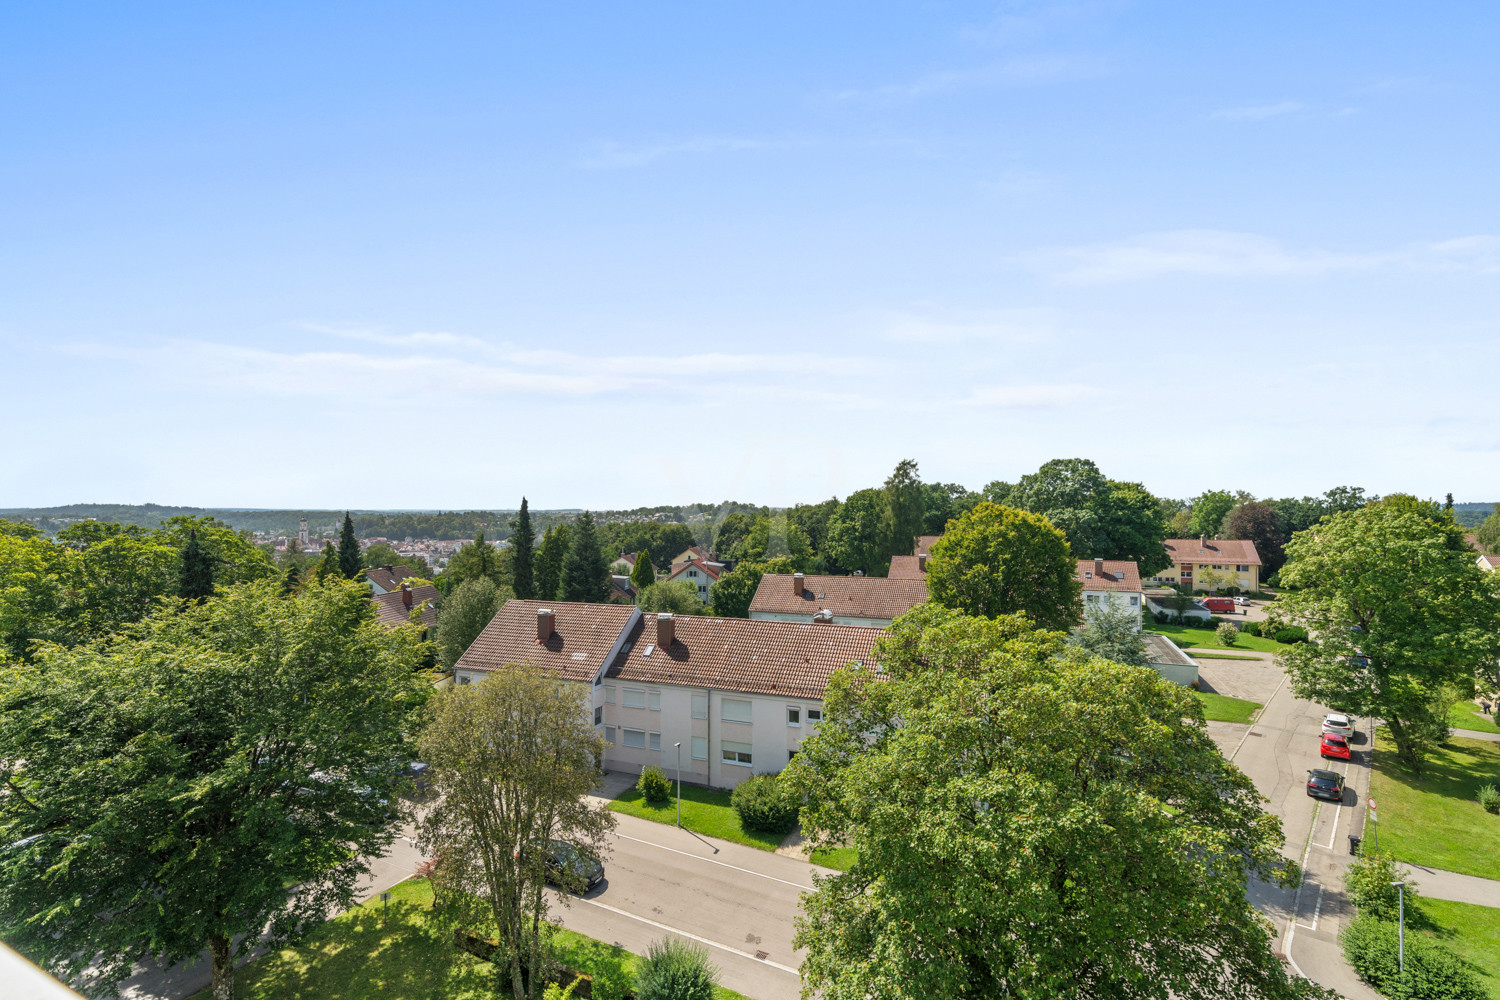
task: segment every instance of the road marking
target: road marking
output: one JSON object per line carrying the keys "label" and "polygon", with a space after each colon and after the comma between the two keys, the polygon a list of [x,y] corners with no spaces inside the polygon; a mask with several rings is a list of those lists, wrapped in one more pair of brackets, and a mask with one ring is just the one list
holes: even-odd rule
{"label": "road marking", "polygon": [[731,947],[691,933],[609,905],[598,901],[580,897],[574,897],[581,901],[621,916],[641,922],[675,935],[691,939],[707,946],[719,949],[751,960],[759,964],[773,967],[801,978],[797,969],[767,959],[757,958],[755,954]]}
{"label": "road marking", "polygon": [[647,841],[617,833],[616,837],[653,847],[712,864],[728,868],[735,871],[756,876],[774,881],[810,892],[816,891],[814,887],[786,880],[760,872],[743,868],[713,859],[675,849],[653,842]]}
{"label": "road marking", "polygon": [[1318,922],[1320,917],[1321,903],[1323,900],[1324,886],[1319,883],[1319,893],[1315,905],[1315,910],[1312,925],[1300,924],[1298,925],[1309,931],[1316,931]]}
{"label": "road marking", "polygon": [[1249,727],[1241,739],[1234,752],[1230,755],[1229,760],[1233,761],[1256,725],[1265,718],[1267,712],[1274,698],[1286,681],[1287,675],[1284,670],[1282,679],[1257,716],[1257,721]]}
{"label": "road marking", "polygon": [[[1334,845],[1337,835],[1338,826],[1342,813],[1342,808],[1336,809],[1330,840],[1327,846],[1330,851],[1334,850]],[[1347,789],[1347,780],[1349,768],[1353,760],[1347,761],[1343,774],[1345,781],[1345,786]],[[1342,798],[1339,805],[1342,806]]]}

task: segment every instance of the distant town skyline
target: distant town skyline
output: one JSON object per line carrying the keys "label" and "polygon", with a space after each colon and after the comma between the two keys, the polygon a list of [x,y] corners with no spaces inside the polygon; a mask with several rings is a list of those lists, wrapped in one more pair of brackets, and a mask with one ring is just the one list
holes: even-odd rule
{"label": "distant town skyline", "polygon": [[49,506],[90,499],[272,508],[483,509],[527,495],[536,508],[624,509],[717,496],[790,506],[878,484],[902,457],[917,458],[924,479],[979,487],[1075,455],[1166,497],[1233,487],[1271,496],[1315,494],[1338,485],[1487,501],[1500,448],[1486,376],[1500,360],[1500,204],[1493,191],[1500,7],[1083,2],[723,8],[684,5],[499,8],[478,4],[222,8],[13,7],[0,12],[0,183],[0,339],[11,428],[0,447],[0,505]]}

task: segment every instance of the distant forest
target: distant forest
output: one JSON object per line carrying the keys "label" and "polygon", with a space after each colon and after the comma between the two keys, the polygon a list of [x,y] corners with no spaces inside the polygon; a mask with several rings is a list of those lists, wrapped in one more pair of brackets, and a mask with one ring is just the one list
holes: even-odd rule
{"label": "distant forest", "polygon": [[1488,502],[1484,503],[1455,503],[1453,507],[1453,514],[1456,521],[1467,527],[1476,527],[1488,517],[1494,511],[1496,504]]}

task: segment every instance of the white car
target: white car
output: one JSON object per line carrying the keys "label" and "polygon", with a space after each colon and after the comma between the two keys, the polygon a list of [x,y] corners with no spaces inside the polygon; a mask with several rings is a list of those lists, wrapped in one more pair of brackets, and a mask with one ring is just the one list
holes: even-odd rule
{"label": "white car", "polygon": [[1322,723],[1322,732],[1326,734],[1334,734],[1342,736],[1347,740],[1352,736],[1353,730],[1352,722],[1348,716],[1340,714],[1327,714]]}
{"label": "white car", "polygon": [[1241,596],[1236,596],[1234,599],[1236,605],[1243,606],[1247,606],[1251,603],[1248,598]]}

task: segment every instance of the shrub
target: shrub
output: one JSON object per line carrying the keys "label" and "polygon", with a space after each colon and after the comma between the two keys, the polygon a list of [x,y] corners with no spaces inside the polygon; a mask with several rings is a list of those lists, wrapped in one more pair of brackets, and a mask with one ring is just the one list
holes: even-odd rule
{"label": "shrub", "polygon": [[636,787],[650,805],[662,805],[670,799],[672,792],[672,783],[659,767],[653,765],[643,768]]}
{"label": "shrub", "polygon": [[1395,1000],[1484,1000],[1489,994],[1460,959],[1451,952],[1420,934],[1406,934],[1404,977],[1399,970],[1397,923],[1362,914],[1347,927],[1341,936],[1346,956],[1356,972],[1378,991]]}
{"label": "shrub", "polygon": [[1289,626],[1278,629],[1272,637],[1276,642],[1287,644],[1307,642],[1309,637],[1307,631],[1299,626]]}
{"label": "shrub", "polygon": [[1488,813],[1500,815],[1500,791],[1494,784],[1487,784],[1479,789],[1478,798],[1481,805]]}
{"label": "shrub", "polygon": [[650,944],[647,955],[638,964],[636,994],[638,1000],[712,1000],[719,973],[710,960],[707,948],[700,944],[677,938],[667,938]]}
{"label": "shrub", "polygon": [[[1406,872],[1398,868],[1390,852],[1378,851],[1363,853],[1348,865],[1343,875],[1346,889],[1351,900],[1358,908],[1360,915],[1386,920],[1397,920],[1399,901],[1398,889],[1392,883],[1403,878]],[[1406,896],[1408,903],[1415,898],[1417,882],[1407,881]]]}
{"label": "shrub", "polygon": [[1261,622],[1255,621],[1247,621],[1240,624],[1239,629],[1241,633],[1252,636],[1260,636],[1261,632]]}
{"label": "shrub", "polygon": [[1240,630],[1237,625],[1231,622],[1226,621],[1219,624],[1215,631],[1216,640],[1225,647],[1233,647],[1238,641]]}
{"label": "shrub", "polygon": [[786,834],[796,825],[800,806],[796,793],[774,775],[763,774],[749,778],[736,787],[731,796],[731,803],[746,830],[776,834]]}

